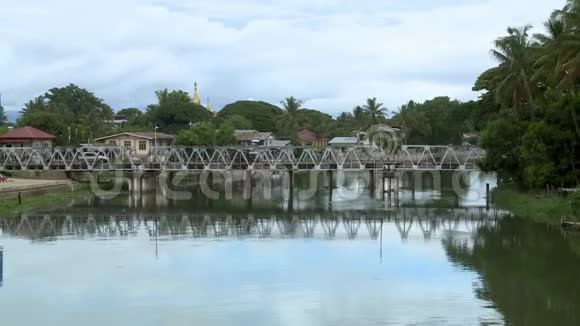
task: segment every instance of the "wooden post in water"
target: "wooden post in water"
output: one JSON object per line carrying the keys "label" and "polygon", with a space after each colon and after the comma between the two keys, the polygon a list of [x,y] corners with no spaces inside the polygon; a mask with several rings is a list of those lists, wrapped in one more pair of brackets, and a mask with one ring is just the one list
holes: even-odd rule
{"label": "wooden post in water", "polygon": [[294,187],[294,171],[292,170],[288,170],[289,182],[288,181],[289,186],[289,190],[292,191],[293,191]]}
{"label": "wooden post in water", "polygon": [[3,281],[3,247],[0,247],[0,288],[2,287]]}
{"label": "wooden post in water", "polygon": [[328,181],[329,187],[331,189],[335,188],[333,172],[332,170],[328,170],[327,172],[329,183]]}
{"label": "wooden post in water", "polygon": [[486,183],[486,210],[490,211],[489,210],[490,206],[490,187],[489,183]]}

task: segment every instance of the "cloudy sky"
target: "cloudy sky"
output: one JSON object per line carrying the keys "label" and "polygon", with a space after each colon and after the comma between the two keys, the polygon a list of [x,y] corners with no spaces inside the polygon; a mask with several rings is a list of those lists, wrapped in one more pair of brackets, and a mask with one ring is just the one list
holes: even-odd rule
{"label": "cloudy sky", "polygon": [[563,6],[565,0],[283,0],[108,0],[90,1],[58,0],[0,0],[0,90],[5,108],[18,111],[25,102],[52,87],[75,83],[92,91],[115,109],[126,107],[143,107],[155,101],[154,91],[162,88],[192,90],[194,81],[199,81],[202,99],[209,97],[216,108],[239,99],[258,99],[277,104],[286,96],[293,95],[304,100],[307,106],[333,114],[348,110],[373,95],[392,110],[410,99],[424,100],[441,94],[460,99],[471,99],[478,96],[470,90],[477,75],[494,63],[488,53],[494,39],[503,33],[508,25],[533,24],[539,28],[552,9]]}

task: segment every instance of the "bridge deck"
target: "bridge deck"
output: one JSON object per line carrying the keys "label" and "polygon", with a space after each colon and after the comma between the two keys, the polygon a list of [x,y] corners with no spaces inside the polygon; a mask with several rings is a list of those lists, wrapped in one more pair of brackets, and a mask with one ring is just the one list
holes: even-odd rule
{"label": "bridge deck", "polygon": [[322,170],[388,170],[395,171],[418,170],[477,170],[477,161],[485,154],[477,147],[428,146],[418,145],[410,146],[406,145],[394,154],[385,152],[375,147],[357,147],[316,149],[312,147],[260,147],[254,148],[232,147],[158,147],[144,155],[139,155],[130,148],[116,147],[40,148],[0,148],[0,171],[24,170],[77,171],[81,172],[94,171],[201,171],[234,170],[303,171]]}

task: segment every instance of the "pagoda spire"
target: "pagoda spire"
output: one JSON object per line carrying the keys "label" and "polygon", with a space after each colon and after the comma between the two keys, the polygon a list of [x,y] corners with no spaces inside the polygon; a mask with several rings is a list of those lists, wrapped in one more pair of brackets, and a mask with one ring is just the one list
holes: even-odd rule
{"label": "pagoda spire", "polygon": [[193,99],[193,103],[199,105],[200,103],[200,101],[198,93],[197,82],[195,82],[194,85],[194,92]]}
{"label": "pagoda spire", "polygon": [[206,108],[207,110],[211,111],[210,99],[211,98],[207,97]]}

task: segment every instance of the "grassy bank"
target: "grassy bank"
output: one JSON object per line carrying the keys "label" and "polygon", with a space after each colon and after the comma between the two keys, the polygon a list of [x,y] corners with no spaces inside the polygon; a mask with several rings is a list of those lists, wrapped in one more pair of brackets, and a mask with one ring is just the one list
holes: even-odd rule
{"label": "grassy bank", "polygon": [[518,217],[529,218],[539,222],[543,222],[551,224],[559,224],[562,219],[569,221],[579,220],[573,213],[572,196],[565,196],[550,194],[525,192],[513,186],[501,186],[493,191],[493,201],[496,207],[507,210],[511,212]]}
{"label": "grassy bank", "polygon": [[0,202],[0,216],[8,216],[29,211],[36,210],[41,208],[45,209],[51,207],[65,204],[71,200],[84,196],[89,193],[86,188],[72,190],[53,191],[37,194],[23,195],[21,204],[16,198],[12,199],[2,199]]}

